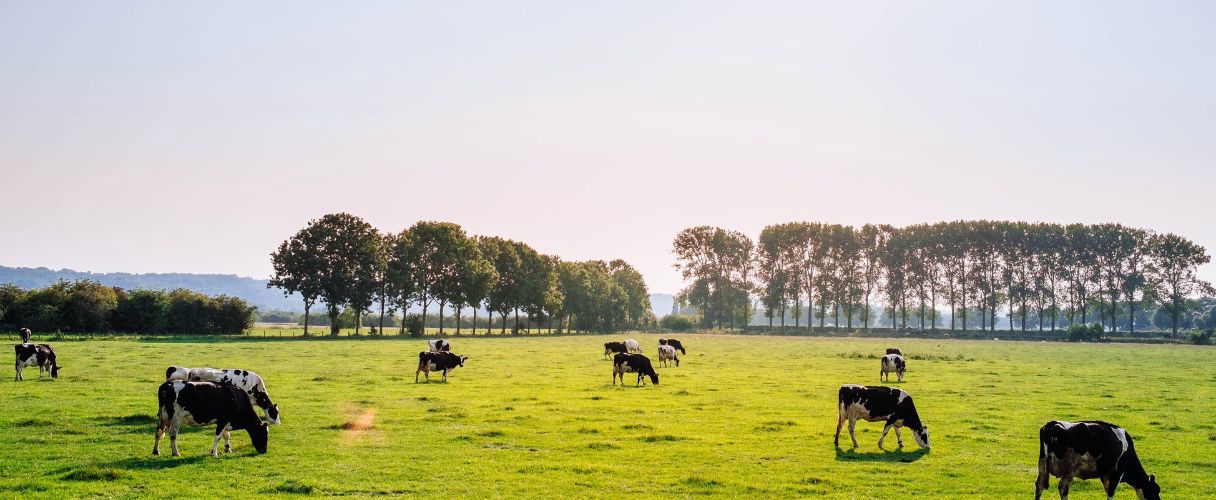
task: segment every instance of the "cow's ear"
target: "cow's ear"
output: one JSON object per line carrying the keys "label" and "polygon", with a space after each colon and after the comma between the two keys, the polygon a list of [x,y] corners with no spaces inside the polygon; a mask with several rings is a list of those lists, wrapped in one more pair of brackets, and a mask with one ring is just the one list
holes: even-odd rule
{"label": "cow's ear", "polygon": [[1151,483],[1155,482],[1155,475],[1150,474],[1149,478],[1149,482]]}

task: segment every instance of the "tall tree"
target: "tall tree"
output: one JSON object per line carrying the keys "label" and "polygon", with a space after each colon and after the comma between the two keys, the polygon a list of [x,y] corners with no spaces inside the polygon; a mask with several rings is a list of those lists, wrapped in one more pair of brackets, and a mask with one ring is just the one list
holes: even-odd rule
{"label": "tall tree", "polygon": [[[276,274],[271,283],[294,288],[303,295],[306,291],[325,303],[330,320],[331,336],[339,333],[338,317],[342,306],[351,305],[366,308],[375,289],[374,271],[379,240],[378,232],[369,224],[356,216],[345,213],[334,213],[310,222],[301,232],[280,246],[280,250],[271,256],[276,265]],[[307,248],[293,247],[293,243],[307,246]],[[279,263],[284,265],[281,273]]]}
{"label": "tall tree", "polygon": [[310,310],[324,291],[324,269],[327,265],[327,256],[321,247],[323,232],[312,227],[318,221],[311,221],[309,226],[299,231],[294,235],[281,243],[277,250],[270,255],[274,272],[267,284],[267,288],[275,287],[283,290],[286,297],[296,292],[301,295],[304,305],[304,336],[309,336],[309,320]]}
{"label": "tall tree", "polygon": [[1153,278],[1160,291],[1161,307],[1171,318],[1171,333],[1176,336],[1181,317],[1188,305],[1187,299],[1198,293],[1213,293],[1212,285],[1197,276],[1196,271],[1199,266],[1210,262],[1211,258],[1202,247],[1183,237],[1171,233],[1152,237],[1150,245],[1150,259]]}

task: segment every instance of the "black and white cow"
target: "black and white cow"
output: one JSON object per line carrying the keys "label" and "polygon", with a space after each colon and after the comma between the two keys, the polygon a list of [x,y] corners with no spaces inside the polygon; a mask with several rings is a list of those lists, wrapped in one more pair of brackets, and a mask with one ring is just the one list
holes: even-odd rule
{"label": "black and white cow", "polygon": [[15,362],[15,381],[23,380],[22,372],[24,368],[37,365],[39,369],[39,378],[43,375],[44,371],[49,371],[52,378],[57,378],[59,370],[63,368],[57,364],[56,356],[51,346],[46,344],[36,344],[25,343],[14,345],[16,357]]}
{"label": "black and white cow", "polygon": [[29,343],[32,336],[31,330],[27,328],[21,328],[19,331],[22,339],[22,343],[25,344]]}
{"label": "black and white cow", "polygon": [[225,452],[231,452],[230,430],[246,430],[257,453],[267,452],[268,438],[267,425],[259,418],[245,392],[236,386],[212,382],[190,382],[174,380],[162,383],[158,390],[158,425],[152,455],[159,455],[159,443],[166,429],[169,433],[172,456],[180,456],[177,444],[177,437],[181,425],[201,426],[214,422],[216,426],[211,455],[218,456],[218,443],[222,436],[225,443]]}
{"label": "black and white cow", "polygon": [[615,353],[627,353],[628,351],[624,343],[622,342],[606,342],[604,345],[604,353],[605,359]]}
{"label": "black and white cow", "polygon": [[642,351],[640,344],[637,340],[633,339],[624,339],[623,343],[629,353],[641,353]]}
{"label": "black and white cow", "polygon": [[436,339],[428,341],[430,352],[450,352],[451,348],[450,342],[444,339]]}
{"label": "black and white cow", "polygon": [[1113,498],[1115,490],[1120,482],[1125,482],[1135,489],[1140,499],[1156,500],[1160,498],[1160,488],[1153,475],[1147,474],[1136,453],[1131,436],[1123,428],[1101,421],[1090,421],[1072,422],[1050,421],[1040,429],[1040,451],[1035,499],[1039,499],[1043,491],[1049,487],[1049,474],[1060,478],[1058,488],[1062,500],[1067,499],[1071,483],[1075,478],[1084,479],[1100,478],[1108,498]]}
{"label": "black and white cow", "polygon": [[190,368],[171,366],[166,371],[166,381],[178,380],[196,382],[201,381],[214,382],[233,385],[243,390],[248,396],[252,404],[261,409],[269,422],[276,425],[281,423],[280,414],[277,405],[273,403],[269,395],[263,378],[255,372],[239,369]]}
{"label": "black and white cow", "polygon": [[844,422],[848,420],[850,437],[854,448],[859,447],[855,435],[855,420],[876,421],[885,421],[885,426],[878,442],[880,449],[889,430],[894,427],[899,447],[903,447],[899,428],[906,426],[910,429],[916,442],[923,448],[929,449],[929,436],[927,426],[922,423],[910,395],[903,390],[880,386],[866,386],[851,384],[841,385],[838,400],[839,419],[835,437],[835,445],[839,447],[839,435]]}
{"label": "black and white cow", "polygon": [[681,353],[686,355],[686,351],[679,340],[675,339],[662,339],[663,338],[659,339],[659,345],[669,345],[680,351]]}
{"label": "black and white cow", "polygon": [[676,367],[678,367],[680,361],[676,353],[676,347],[669,345],[660,345],[658,348],[658,359],[660,363],[660,366],[666,366],[669,361],[674,361]]}
{"label": "black and white cow", "polygon": [[901,382],[904,377],[904,373],[906,369],[906,363],[904,357],[898,354],[886,354],[881,358],[880,381],[885,378],[889,383],[889,374],[894,371],[897,375],[897,380]]}
{"label": "black and white cow", "polygon": [[458,367],[463,367],[465,362],[468,358],[465,356],[460,356],[447,352],[419,352],[419,364],[416,373],[416,382],[418,382],[418,373],[426,373],[426,378],[429,382],[429,373],[433,371],[441,371],[443,375],[443,381],[447,382],[447,376],[448,372]]}
{"label": "black and white cow", "polygon": [[636,385],[645,385],[644,377],[648,376],[655,385],[659,385],[659,378],[649,359],[642,354],[630,353],[619,353],[614,356],[613,363],[613,385],[615,385],[619,375],[622,385],[624,384],[624,373],[637,373],[638,376]]}
{"label": "black and white cow", "polygon": [[887,348],[885,354],[896,354],[902,356],[903,356],[903,354],[901,350],[897,348]]}

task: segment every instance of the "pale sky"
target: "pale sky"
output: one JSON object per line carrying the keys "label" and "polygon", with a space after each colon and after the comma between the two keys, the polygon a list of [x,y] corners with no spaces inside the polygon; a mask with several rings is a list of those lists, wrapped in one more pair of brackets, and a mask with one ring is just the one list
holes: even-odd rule
{"label": "pale sky", "polygon": [[[1182,235],[1216,249],[1213,199],[1216,171],[1216,3],[1208,2],[579,2],[77,2],[9,0],[0,8],[0,265],[61,268],[89,271],[230,273],[265,279],[271,271],[268,254],[309,220],[337,210],[357,214],[383,230],[398,231],[421,219],[453,221],[472,233],[505,236],[570,260],[625,258],[641,270],[654,293],[680,290],[669,247],[679,229],[707,223],[757,234],[764,225],[796,220],[897,224],[979,218],[1068,222],[1118,222]],[[1216,281],[1212,264],[1201,273]]]}

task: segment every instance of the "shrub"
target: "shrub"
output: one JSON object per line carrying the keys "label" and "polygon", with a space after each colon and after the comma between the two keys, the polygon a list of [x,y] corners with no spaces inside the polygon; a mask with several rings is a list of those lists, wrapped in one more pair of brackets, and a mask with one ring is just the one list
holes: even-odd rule
{"label": "shrub", "polygon": [[424,321],[418,314],[411,314],[406,318],[405,323],[406,329],[412,337],[422,337],[424,330]]}
{"label": "shrub", "polygon": [[1102,340],[1105,332],[1103,326],[1096,322],[1089,325],[1081,324],[1072,324],[1067,330],[1070,342],[1093,342]]}
{"label": "shrub", "polygon": [[1189,339],[1192,344],[1199,345],[1211,345],[1214,334],[1216,334],[1216,329],[1211,328],[1201,331],[1195,331],[1190,333]]}
{"label": "shrub", "polygon": [[664,330],[681,331],[688,331],[692,329],[693,325],[690,319],[682,316],[666,315],[660,321],[660,325]]}

